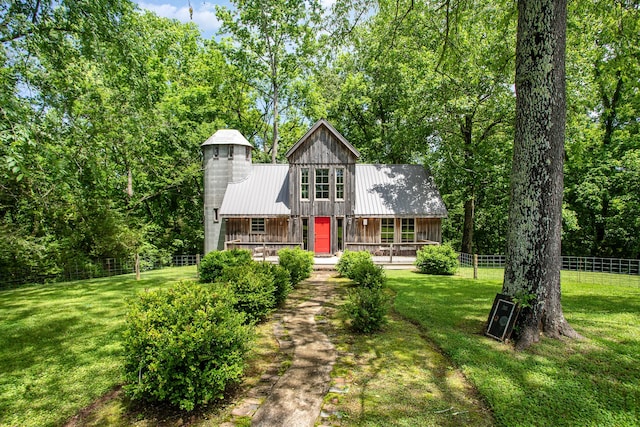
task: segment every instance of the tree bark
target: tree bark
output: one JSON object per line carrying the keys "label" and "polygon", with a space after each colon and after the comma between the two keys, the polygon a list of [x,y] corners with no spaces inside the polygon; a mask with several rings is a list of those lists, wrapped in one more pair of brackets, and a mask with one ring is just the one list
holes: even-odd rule
{"label": "tree bark", "polygon": [[473,243],[475,208],[475,178],[473,175],[473,153],[472,149],[473,137],[472,131],[473,127],[473,117],[470,113],[464,116],[464,121],[460,126],[462,136],[464,143],[464,165],[466,176],[466,185],[468,194],[467,199],[464,204],[464,218],[462,242],[462,252],[470,254],[473,254]]}
{"label": "tree bark", "polygon": [[272,156],[272,163],[277,163],[278,147],[278,137],[279,139],[278,129],[278,86],[274,79],[273,88],[273,133]]}
{"label": "tree bark", "polygon": [[462,249],[461,247],[463,253],[472,254],[473,252],[473,243],[474,221],[474,214],[475,206],[473,194],[469,199],[465,201],[464,206],[464,221],[463,228]]}
{"label": "tree bark", "polygon": [[579,337],[564,318],[560,298],[561,243],[564,141],[566,117],[565,86],[566,0],[519,0],[516,57],[516,121],[511,183],[511,197],[507,243],[505,275],[502,292],[520,299],[528,296],[533,298],[522,311],[517,326],[516,348],[522,349],[538,341],[541,333],[557,338],[561,336]]}

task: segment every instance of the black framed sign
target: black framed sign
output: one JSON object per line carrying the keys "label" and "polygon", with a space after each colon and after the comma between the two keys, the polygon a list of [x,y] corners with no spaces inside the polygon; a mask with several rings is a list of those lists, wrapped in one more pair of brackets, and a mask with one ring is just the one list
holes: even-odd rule
{"label": "black framed sign", "polygon": [[494,300],[488,321],[486,335],[503,342],[509,339],[519,313],[519,307],[509,296],[501,294],[497,294]]}

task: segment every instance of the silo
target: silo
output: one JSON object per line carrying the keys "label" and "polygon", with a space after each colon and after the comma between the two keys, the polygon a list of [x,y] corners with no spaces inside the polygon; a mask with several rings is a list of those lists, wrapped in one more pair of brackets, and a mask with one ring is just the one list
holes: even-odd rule
{"label": "silo", "polygon": [[243,136],[239,131],[231,129],[221,129],[216,132],[201,145],[203,152],[204,190],[204,237],[205,254],[213,250],[220,250],[224,248],[225,230],[225,222],[219,212],[229,183],[240,181],[248,176],[251,170],[251,151],[253,147]]}

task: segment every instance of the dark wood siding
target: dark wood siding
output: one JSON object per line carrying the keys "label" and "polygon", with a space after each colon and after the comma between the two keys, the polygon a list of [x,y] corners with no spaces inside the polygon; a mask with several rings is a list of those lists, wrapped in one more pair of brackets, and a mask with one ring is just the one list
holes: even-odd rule
{"label": "dark wood siding", "polygon": [[265,233],[251,233],[251,218],[230,218],[226,220],[226,241],[232,241],[239,240],[243,242],[289,242],[289,219],[280,217],[278,218],[265,218]]}
{"label": "dark wood siding", "polygon": [[[321,126],[308,137],[289,157],[289,187],[290,191],[289,198],[291,202],[291,215],[312,217],[319,216],[351,216],[355,208],[355,166],[356,158],[352,151],[348,148],[325,127]],[[329,200],[315,200],[315,172],[319,169],[329,169]],[[344,200],[336,200],[335,175],[336,168],[344,168]],[[301,200],[301,169],[306,167],[309,171],[309,200]]]}

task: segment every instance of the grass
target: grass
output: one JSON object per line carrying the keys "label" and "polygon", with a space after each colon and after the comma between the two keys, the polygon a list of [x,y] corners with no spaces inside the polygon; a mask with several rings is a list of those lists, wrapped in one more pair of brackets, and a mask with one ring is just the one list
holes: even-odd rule
{"label": "grass", "polygon": [[0,401],[0,426],[54,426],[62,424],[82,408],[111,390],[121,382],[121,336],[127,299],[143,289],[163,287],[183,279],[196,277],[195,267],[182,267],[144,273],[140,282],[132,275],[45,285],[33,285],[11,290],[0,291]]}
{"label": "grass", "polygon": [[348,393],[332,392],[325,397],[325,412],[333,412],[330,425],[339,426],[486,426],[494,424],[491,413],[465,378],[439,350],[432,342],[424,337],[421,329],[393,314],[388,318],[388,322],[381,332],[365,335],[353,334],[343,328],[339,307],[343,303],[347,280],[339,280],[341,295],[335,299],[335,304],[328,316],[332,321],[328,332],[338,351],[339,356],[332,374],[336,383],[346,381]]}
{"label": "grass", "polygon": [[[346,378],[349,393],[328,393],[325,408],[333,407],[337,414],[329,421],[340,426],[481,426],[495,424],[509,426],[550,425],[639,426],[640,422],[640,289],[634,285],[620,286],[563,283],[563,305],[567,319],[587,339],[580,341],[561,341],[545,339],[526,352],[514,352],[511,347],[481,335],[494,297],[502,285],[496,281],[420,275],[412,272],[391,270],[386,272],[395,307],[382,333],[356,336],[343,329],[338,314],[340,295],[323,314],[327,330],[340,353],[332,376]],[[125,276],[0,291],[0,426],[59,426],[88,405],[110,392],[121,382],[121,337],[127,298],[143,289],[167,286],[183,278],[195,278],[195,268],[189,267],[145,273],[141,281]],[[280,357],[272,336],[272,323],[266,322],[256,330],[256,344],[244,382],[225,404],[192,415],[135,408],[120,394],[92,410],[79,426],[177,426],[186,423],[196,426],[214,426],[230,420],[230,403],[258,381],[269,364]],[[348,285],[347,280],[333,279],[342,293]]]}
{"label": "grass", "polygon": [[608,286],[563,282],[563,306],[566,318],[585,339],[580,341],[542,339],[540,343],[523,352],[514,352],[511,347],[483,336],[482,332],[495,294],[501,290],[500,282],[447,277],[426,276],[406,271],[388,271],[389,287],[396,292],[395,308],[399,314],[413,322],[445,353],[475,386],[493,411],[497,424],[508,426],[550,425],[557,426],[591,425],[596,426],[631,426],[640,424],[640,291],[636,286]]}

